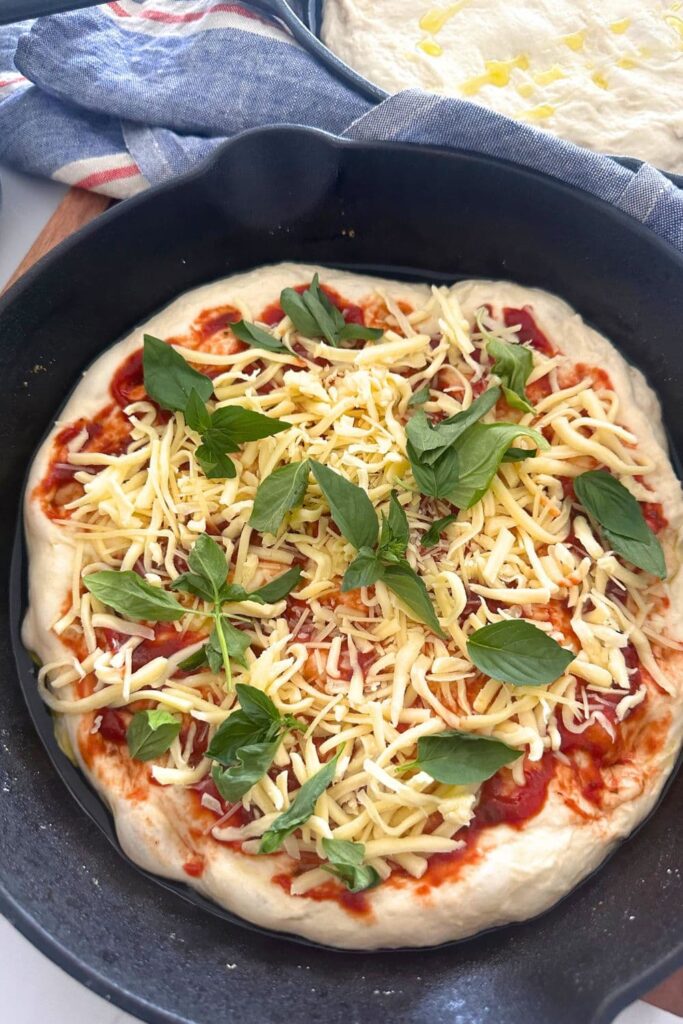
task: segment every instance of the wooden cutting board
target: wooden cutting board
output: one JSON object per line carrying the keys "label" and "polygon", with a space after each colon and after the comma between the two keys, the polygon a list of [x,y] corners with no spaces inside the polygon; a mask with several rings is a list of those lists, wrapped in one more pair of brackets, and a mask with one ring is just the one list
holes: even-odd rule
{"label": "wooden cutting board", "polygon": [[[78,189],[71,189],[55,212],[22,261],[8,283],[7,288],[45,254],[60,242],[95,218],[114,203],[112,199]],[[683,969],[672,976],[644,997],[648,1002],[683,1018]]]}

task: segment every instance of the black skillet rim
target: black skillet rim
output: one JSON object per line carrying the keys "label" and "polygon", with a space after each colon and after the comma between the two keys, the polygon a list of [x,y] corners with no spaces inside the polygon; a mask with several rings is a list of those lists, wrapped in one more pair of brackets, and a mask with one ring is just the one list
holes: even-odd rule
{"label": "black skillet rim", "polygon": [[[332,149],[390,149],[412,153],[419,149],[470,162],[483,162],[493,167],[507,167],[533,182],[540,179],[554,187],[559,193],[580,194],[586,204],[627,223],[630,230],[645,237],[679,262],[683,272],[683,258],[677,250],[626,214],[600,199],[540,172],[521,167],[511,162],[468,152],[433,146],[416,146],[410,143],[358,142],[342,139],[319,130],[287,125],[246,131],[228,141],[201,165],[184,175],[132,199],[122,206],[111,210],[63,242],[26,273],[0,300],[0,314],[4,313],[15,297],[32,287],[34,280],[45,269],[57,263],[62,254],[98,230],[104,218],[109,221],[124,215],[139,203],[144,203],[152,193],[167,192],[186,182],[209,176],[225,158],[224,154],[239,143],[245,136],[287,134],[317,136]],[[186,1020],[135,996],[61,948],[53,937],[26,912],[0,885],[0,910],[32,944],[83,984],[130,1012],[153,1024],[180,1024]],[[620,1008],[683,964],[683,944],[619,989],[609,994],[595,1010],[592,1024],[606,1024]],[[427,276],[429,271],[401,267],[386,269],[404,277]],[[238,919],[241,926],[268,935],[293,940],[293,936],[270,932]],[[381,273],[383,268],[356,266],[360,270]],[[302,939],[302,944],[324,949],[330,949]],[[17,626],[17,612],[12,610],[13,633]],[[674,780],[675,770],[668,781],[662,797]],[[13,573],[17,570],[13,551]],[[652,811],[642,824],[650,820]],[[447,947],[460,943],[446,943]]]}

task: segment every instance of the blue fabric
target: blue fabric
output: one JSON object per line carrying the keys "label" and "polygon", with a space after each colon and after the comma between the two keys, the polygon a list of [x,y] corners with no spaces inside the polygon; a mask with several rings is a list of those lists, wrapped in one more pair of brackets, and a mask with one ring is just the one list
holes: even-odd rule
{"label": "blue fabric", "polygon": [[246,128],[275,123],[304,123],[355,139],[386,139],[453,147],[497,156],[549,174],[616,205],[683,252],[683,192],[648,164],[635,171],[528,126],[508,119],[469,102],[408,89],[375,106],[335,79],[279,27],[268,23],[240,5],[206,0],[120,0],[111,4],[0,29],[0,160],[18,168],[123,196],[188,170],[228,137]]}

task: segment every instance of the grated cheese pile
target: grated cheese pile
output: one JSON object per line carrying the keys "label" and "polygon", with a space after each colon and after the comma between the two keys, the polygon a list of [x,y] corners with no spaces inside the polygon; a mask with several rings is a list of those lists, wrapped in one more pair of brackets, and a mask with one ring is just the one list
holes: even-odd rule
{"label": "grated cheese pile", "polygon": [[[53,630],[64,638],[82,635],[88,654],[43,666],[38,680],[49,707],[68,714],[96,713],[144,699],[215,728],[236,708],[235,696],[208,669],[177,679],[177,664],[199,648],[198,642],[132,670],[132,651],[155,630],[108,613],[82,586],[82,575],[101,569],[143,567],[148,582],[165,586],[178,576],[198,535],[212,528],[234,566],[234,581],[252,590],[296,562],[305,566],[295,603],[234,605],[229,611],[249,613],[248,669],[234,665],[234,679],[265,690],[279,709],[308,721],[306,735],[286,734],[271,771],[241,801],[257,815],[243,827],[219,822],[212,833],[219,840],[243,842],[244,852],[256,852],[259,838],[293,799],[294,791],[345,743],[335,779],[305,826],[284,842],[291,857],[320,851],[323,836],[365,843],[367,860],[385,879],[396,865],[419,878],[430,854],[455,850],[476,806],[477,788],[439,784],[423,771],[407,779],[396,773],[397,765],[415,758],[417,738],[452,728],[494,737],[527,753],[530,762],[560,748],[559,724],[576,733],[597,722],[614,736],[612,717],[604,715],[605,695],[620,695],[616,717],[620,721],[646,697],[646,686],[630,692],[625,646],[632,643],[644,668],[666,692],[671,689],[653,654],[650,641],[664,642],[648,624],[666,592],[665,584],[625,567],[600,541],[561,483],[595,466],[605,466],[641,501],[652,495],[639,480],[652,470],[630,432],[620,425],[619,396],[589,373],[571,376],[565,356],[535,352],[529,386],[547,379],[550,393],[536,402],[533,415],[491,410],[485,420],[514,418],[543,432],[552,448],[526,461],[503,464],[483,500],[458,516],[433,549],[423,550],[418,540],[435,519],[453,511],[448,504],[418,494],[406,455],[408,400],[428,383],[433,390],[426,413],[451,415],[467,407],[490,380],[490,362],[479,328],[464,317],[453,290],[435,287],[424,307],[406,314],[385,293],[375,293],[368,308],[384,310],[385,337],[359,350],[337,349],[299,337],[286,317],[273,332],[303,354],[296,366],[288,356],[250,350],[201,352],[201,364],[221,370],[214,382],[216,406],[239,405],[292,423],[290,431],[242,446],[234,480],[208,480],[194,459],[198,439],[178,414],[161,424],[151,402],[137,401],[124,409],[133,429],[127,452],[114,456],[80,451],[86,434],[73,440],[69,457],[85,490],[59,522],[74,551],[70,602]],[[440,639],[405,612],[384,584],[341,595],[340,580],[356,552],[330,525],[329,510],[312,480],[303,507],[290,514],[277,536],[256,534],[247,524],[259,482],[280,465],[310,457],[326,464],[367,490],[378,512],[386,512],[394,488],[412,527],[407,557],[425,581],[448,641]],[[578,655],[566,675],[546,687],[514,687],[479,677],[466,652],[466,637],[486,624],[510,617],[530,620]],[[210,762],[189,766],[195,727],[151,771],[161,785],[192,786],[208,774]],[[502,340],[517,342],[517,328],[506,327],[493,300],[483,326]],[[291,892],[302,893],[330,877],[316,867],[297,876]],[[116,653],[98,646],[98,630],[106,628],[125,635]],[[97,683],[91,695],[78,698],[73,684],[90,674]],[[174,625],[180,633],[197,628],[197,618],[188,616]],[[522,759],[511,768],[517,784],[525,779]],[[180,347],[180,354],[197,364],[197,350]],[[205,795],[205,804],[218,811],[217,802]]]}

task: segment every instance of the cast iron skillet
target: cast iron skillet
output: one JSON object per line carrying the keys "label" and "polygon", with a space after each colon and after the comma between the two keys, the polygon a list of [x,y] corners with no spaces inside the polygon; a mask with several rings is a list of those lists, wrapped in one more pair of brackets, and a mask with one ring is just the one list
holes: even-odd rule
{"label": "cast iron skillet", "polygon": [[[286,25],[296,39],[337,77],[367,99],[379,103],[388,98],[389,93],[359,73],[329,49],[321,40],[324,0],[257,0],[261,7],[267,9]],[[625,156],[612,156],[619,163],[636,170],[643,165],[643,161]],[[683,175],[662,171],[662,173],[679,187],[683,189]],[[42,2],[54,2],[54,0],[42,0]],[[27,0],[14,0],[21,3]],[[0,4],[8,1],[0,0]]]}
{"label": "cast iron skillet", "polygon": [[[6,470],[0,496],[3,531],[0,552],[6,573],[22,481],[32,453],[83,368],[105,347],[187,288],[265,262],[291,258],[438,281],[465,276],[505,277],[559,293],[621,346],[624,354],[642,367],[660,391],[675,447],[683,452],[683,425],[679,413],[683,359],[679,340],[683,317],[683,258],[641,226],[603,202],[538,174],[489,158],[406,145],[346,143],[312,130],[289,127],[251,131],[231,141],[198,171],[114,208],[38,264],[0,301],[0,443]],[[462,1024],[608,1024],[618,1009],[683,963],[683,926],[680,919],[683,779],[671,785],[658,814],[578,891],[540,919],[453,946],[413,953],[349,954],[293,943],[203,911],[200,903],[152,882],[115,852],[108,816],[52,742],[47,712],[35,698],[33,676],[17,635],[24,599],[17,546],[10,593],[0,605],[2,827],[0,831],[0,908],[36,945],[83,982],[147,1021],[240,1024],[310,1022],[372,1024],[381,1017],[422,1022],[456,1020]],[[36,725],[58,771],[50,765],[22,700],[6,627],[10,613],[19,671]],[[88,814],[67,795],[64,780]]]}

